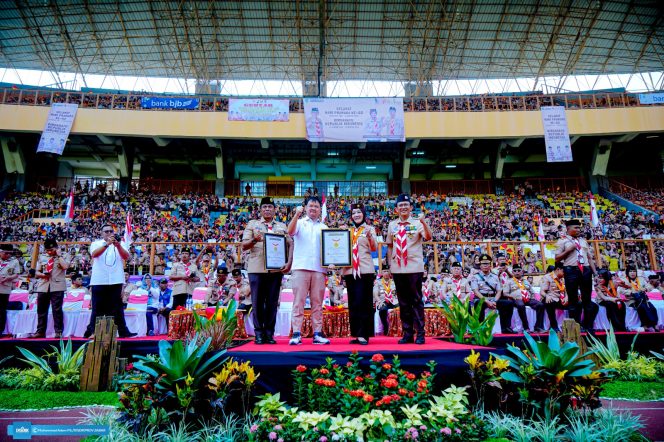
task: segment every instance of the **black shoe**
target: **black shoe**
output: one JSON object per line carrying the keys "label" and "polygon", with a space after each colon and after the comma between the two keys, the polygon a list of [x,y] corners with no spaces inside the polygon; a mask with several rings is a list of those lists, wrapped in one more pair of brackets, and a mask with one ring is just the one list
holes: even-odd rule
{"label": "black shoe", "polygon": [[260,345],[264,344],[264,340],[262,335],[256,335],[255,338],[255,343],[256,345]]}
{"label": "black shoe", "polygon": [[516,334],[516,333],[513,329],[509,328],[505,328],[507,329],[503,329],[502,332],[504,334]]}
{"label": "black shoe", "polygon": [[92,333],[87,331],[86,331],[83,336],[83,338],[88,339],[92,336]]}
{"label": "black shoe", "polygon": [[137,336],[137,333],[128,332],[128,333],[121,335],[118,336],[121,338],[131,338]]}
{"label": "black shoe", "polygon": [[425,337],[421,336],[419,337],[417,337],[415,341],[415,344],[421,345],[425,344]]}
{"label": "black shoe", "polygon": [[359,339],[355,338],[355,339],[350,340],[349,344],[360,344],[360,343]]}
{"label": "black shoe", "polygon": [[414,339],[411,337],[402,337],[398,342],[398,344],[410,344],[414,343]]}
{"label": "black shoe", "polygon": [[536,327],[538,328],[535,328],[535,333],[545,333],[548,331],[540,327]]}
{"label": "black shoe", "polygon": [[45,334],[43,333],[33,333],[28,336],[29,339],[41,339],[45,338]]}
{"label": "black shoe", "polygon": [[264,338],[264,342],[268,344],[277,344],[277,342],[272,335],[268,335]]}

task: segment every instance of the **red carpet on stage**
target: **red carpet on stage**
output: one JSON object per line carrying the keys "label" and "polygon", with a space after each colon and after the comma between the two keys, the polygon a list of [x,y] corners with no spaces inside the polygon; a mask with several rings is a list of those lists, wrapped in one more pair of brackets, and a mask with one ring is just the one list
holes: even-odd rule
{"label": "red carpet on stage", "polygon": [[245,344],[228,350],[229,353],[238,352],[278,352],[282,353],[309,352],[349,353],[353,351],[363,352],[374,352],[378,353],[385,352],[424,351],[474,350],[485,349],[489,349],[486,347],[474,346],[455,343],[433,338],[427,338],[425,345],[407,344],[397,344],[399,338],[379,336],[369,340],[369,345],[349,344],[350,338],[332,338],[330,345],[314,345],[311,338],[305,338],[301,345],[294,346],[288,345],[289,338],[276,338],[277,344],[267,345],[256,345],[253,340]]}

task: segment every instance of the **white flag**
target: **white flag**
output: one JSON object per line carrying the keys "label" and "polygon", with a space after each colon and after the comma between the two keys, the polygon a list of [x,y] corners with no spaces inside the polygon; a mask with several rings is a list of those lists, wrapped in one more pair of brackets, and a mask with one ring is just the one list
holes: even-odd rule
{"label": "white flag", "polygon": [[73,187],[72,187],[67,203],[65,216],[64,217],[65,222],[70,222],[73,220],[74,216],[74,198]]}
{"label": "white flag", "polygon": [[591,192],[590,197],[590,206],[591,208],[590,219],[592,227],[594,228],[598,227],[600,223],[599,220],[595,203],[594,196]]}
{"label": "white flag", "polygon": [[124,232],[124,242],[126,243],[127,247],[131,245],[133,232],[131,212],[128,212],[127,215]]}

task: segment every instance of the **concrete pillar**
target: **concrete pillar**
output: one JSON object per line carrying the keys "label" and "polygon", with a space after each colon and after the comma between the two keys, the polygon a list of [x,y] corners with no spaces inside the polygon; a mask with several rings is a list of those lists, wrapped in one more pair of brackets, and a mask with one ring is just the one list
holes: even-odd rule
{"label": "concrete pillar", "polygon": [[118,155],[119,171],[120,175],[119,186],[119,191],[123,193],[128,192],[132,178],[134,157],[135,155],[135,150],[133,146],[124,146],[119,139],[117,143],[121,149]]}
{"label": "concrete pillar", "polygon": [[495,165],[494,176],[495,179],[503,179],[503,169],[507,154],[506,147],[507,149],[507,143],[504,141],[502,141],[499,146],[497,152]]}
{"label": "concrete pillar", "polygon": [[611,152],[612,142],[608,140],[600,140],[600,143],[594,148],[593,159],[591,165],[591,175],[595,175],[606,176]]}

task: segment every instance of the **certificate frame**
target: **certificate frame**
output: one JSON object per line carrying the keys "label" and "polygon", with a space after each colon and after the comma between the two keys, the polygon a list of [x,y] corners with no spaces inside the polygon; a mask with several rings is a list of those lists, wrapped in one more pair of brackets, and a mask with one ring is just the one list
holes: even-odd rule
{"label": "certificate frame", "polygon": [[352,246],[351,241],[350,230],[346,229],[325,229],[321,231],[321,263],[324,268],[330,265],[338,267],[349,267],[352,265],[351,256],[351,250]]}
{"label": "certificate frame", "polygon": [[288,262],[287,255],[287,245],[285,236],[271,233],[263,233],[263,237],[264,265],[266,270],[279,270],[285,266]]}

